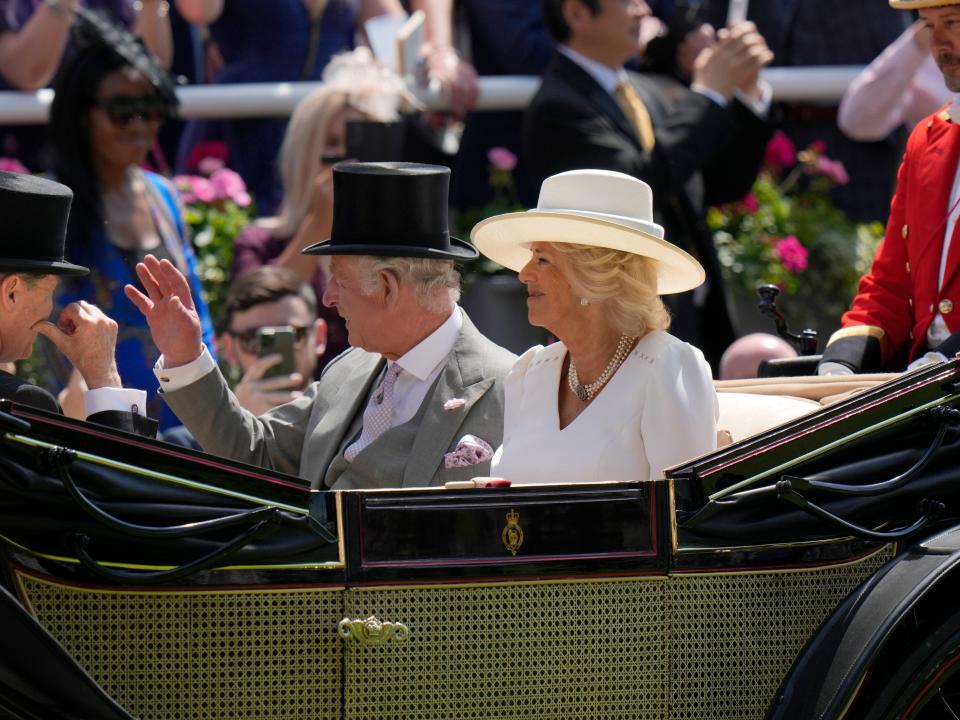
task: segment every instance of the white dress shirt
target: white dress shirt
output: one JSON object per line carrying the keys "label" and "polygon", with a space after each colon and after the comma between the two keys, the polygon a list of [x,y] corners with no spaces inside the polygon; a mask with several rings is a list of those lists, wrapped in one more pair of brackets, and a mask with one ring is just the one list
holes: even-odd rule
{"label": "white dress shirt", "polygon": [[146,415],[146,390],[104,387],[85,391],[84,396],[85,409],[87,417],[98,412],[114,410],[129,412],[141,415]]}
{"label": "white dress shirt", "polygon": [[[413,419],[428,391],[443,369],[463,325],[463,313],[457,305],[450,316],[432,333],[406,353],[395,361],[404,371],[399,376],[394,387],[394,409],[391,427],[395,427]],[[173,368],[164,368],[162,355],[153,368],[163,391],[171,393],[195,382],[216,368],[216,364],[205,347],[200,356],[192,362]],[[379,378],[372,387],[379,385]]]}

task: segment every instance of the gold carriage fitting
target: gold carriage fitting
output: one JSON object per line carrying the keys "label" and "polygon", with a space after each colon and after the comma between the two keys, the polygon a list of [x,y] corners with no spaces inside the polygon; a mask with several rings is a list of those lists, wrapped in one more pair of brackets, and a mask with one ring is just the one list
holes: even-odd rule
{"label": "gold carriage fitting", "polygon": [[[688,719],[927,718],[942,697],[955,708],[953,673],[960,629],[954,606],[960,548],[957,466],[960,369],[955,360],[892,379],[797,417],[671,470],[658,482],[450,489],[436,488],[330,493],[311,491],[302,481],[7,403],[0,466],[0,528],[6,561],[3,626],[20,628],[50,657],[33,676],[20,653],[3,645],[0,697],[11,667],[52,707],[65,693],[78,717],[344,719],[477,718]],[[788,390],[812,399],[831,389],[815,377]],[[775,382],[748,387],[749,395],[785,388]]]}

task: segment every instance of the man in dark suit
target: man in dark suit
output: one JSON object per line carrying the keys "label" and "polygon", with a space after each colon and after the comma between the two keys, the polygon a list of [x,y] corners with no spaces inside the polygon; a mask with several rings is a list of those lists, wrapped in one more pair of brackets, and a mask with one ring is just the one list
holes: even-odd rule
{"label": "man in dark suit", "polygon": [[653,189],[660,223],[665,227],[666,237],[698,258],[708,274],[706,289],[669,298],[674,334],[700,347],[715,369],[724,350],[736,336],[727,303],[721,271],[705,219],[706,205],[738,199],[748,191],[758,171],[772,129],[764,118],[769,104],[769,89],[759,83],[759,70],[773,58],[763,39],[749,22],[720,32],[716,44],[700,54],[695,65],[691,88],[672,89],[669,97],[650,79],[624,71],[623,63],[641,51],[640,23],[651,11],[643,0],[542,0],[543,18],[559,45],[525,117],[525,143],[530,172],[537,185],[549,175],[571,169],[594,168],[625,172],[649,183]]}
{"label": "man in dark suit", "polygon": [[[64,260],[64,239],[72,196],[71,189],[58,183],[27,175],[0,173],[0,213],[4,226],[0,234],[0,363],[9,363],[30,357],[37,334],[42,334],[52,341],[80,372],[88,387],[85,398],[89,421],[151,436],[156,430],[156,422],[140,414],[146,399],[143,390],[123,390],[115,362],[117,324],[94,306],[86,302],[72,303],[62,311],[56,325],[48,321],[53,305],[53,294],[62,275],[86,275],[90,270]],[[54,412],[60,412],[60,406],[50,393],[8,372],[0,371],[0,397]]]}

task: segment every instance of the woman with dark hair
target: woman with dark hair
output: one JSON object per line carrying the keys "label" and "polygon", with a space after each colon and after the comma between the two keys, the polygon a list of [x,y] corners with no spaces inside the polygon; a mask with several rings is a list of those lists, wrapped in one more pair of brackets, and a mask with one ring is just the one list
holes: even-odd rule
{"label": "woman with dark hair", "polygon": [[[117,346],[118,367],[123,381],[130,387],[156,388],[151,367],[157,354],[145,321],[123,293],[123,285],[136,282],[134,268],[148,253],[168,258],[189,278],[203,325],[205,344],[214,352],[212,325],[206,305],[201,301],[200,287],[178,197],[172,185],[165,179],[140,167],[155,142],[159,127],[177,102],[168,78],[136,40],[117,28],[85,27],[86,42],[58,76],[49,122],[56,178],[75,192],[66,245],[70,254],[92,269],[90,275],[63,285],[56,301],[61,306],[82,298],[96,303],[120,325]],[[161,429],[178,422],[154,390],[148,397],[148,414],[161,419]]]}

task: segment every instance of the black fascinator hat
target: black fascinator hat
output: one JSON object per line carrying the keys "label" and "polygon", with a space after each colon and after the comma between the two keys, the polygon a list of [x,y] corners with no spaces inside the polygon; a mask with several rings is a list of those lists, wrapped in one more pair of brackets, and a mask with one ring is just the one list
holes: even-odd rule
{"label": "black fascinator hat", "polygon": [[171,110],[179,104],[174,84],[170,76],[162,67],[157,59],[144,44],[142,40],[104,15],[78,4],[73,9],[76,18],[73,28],[73,32],[78,48],[99,48],[115,56],[122,64],[131,66],[148,81],[158,95]]}

